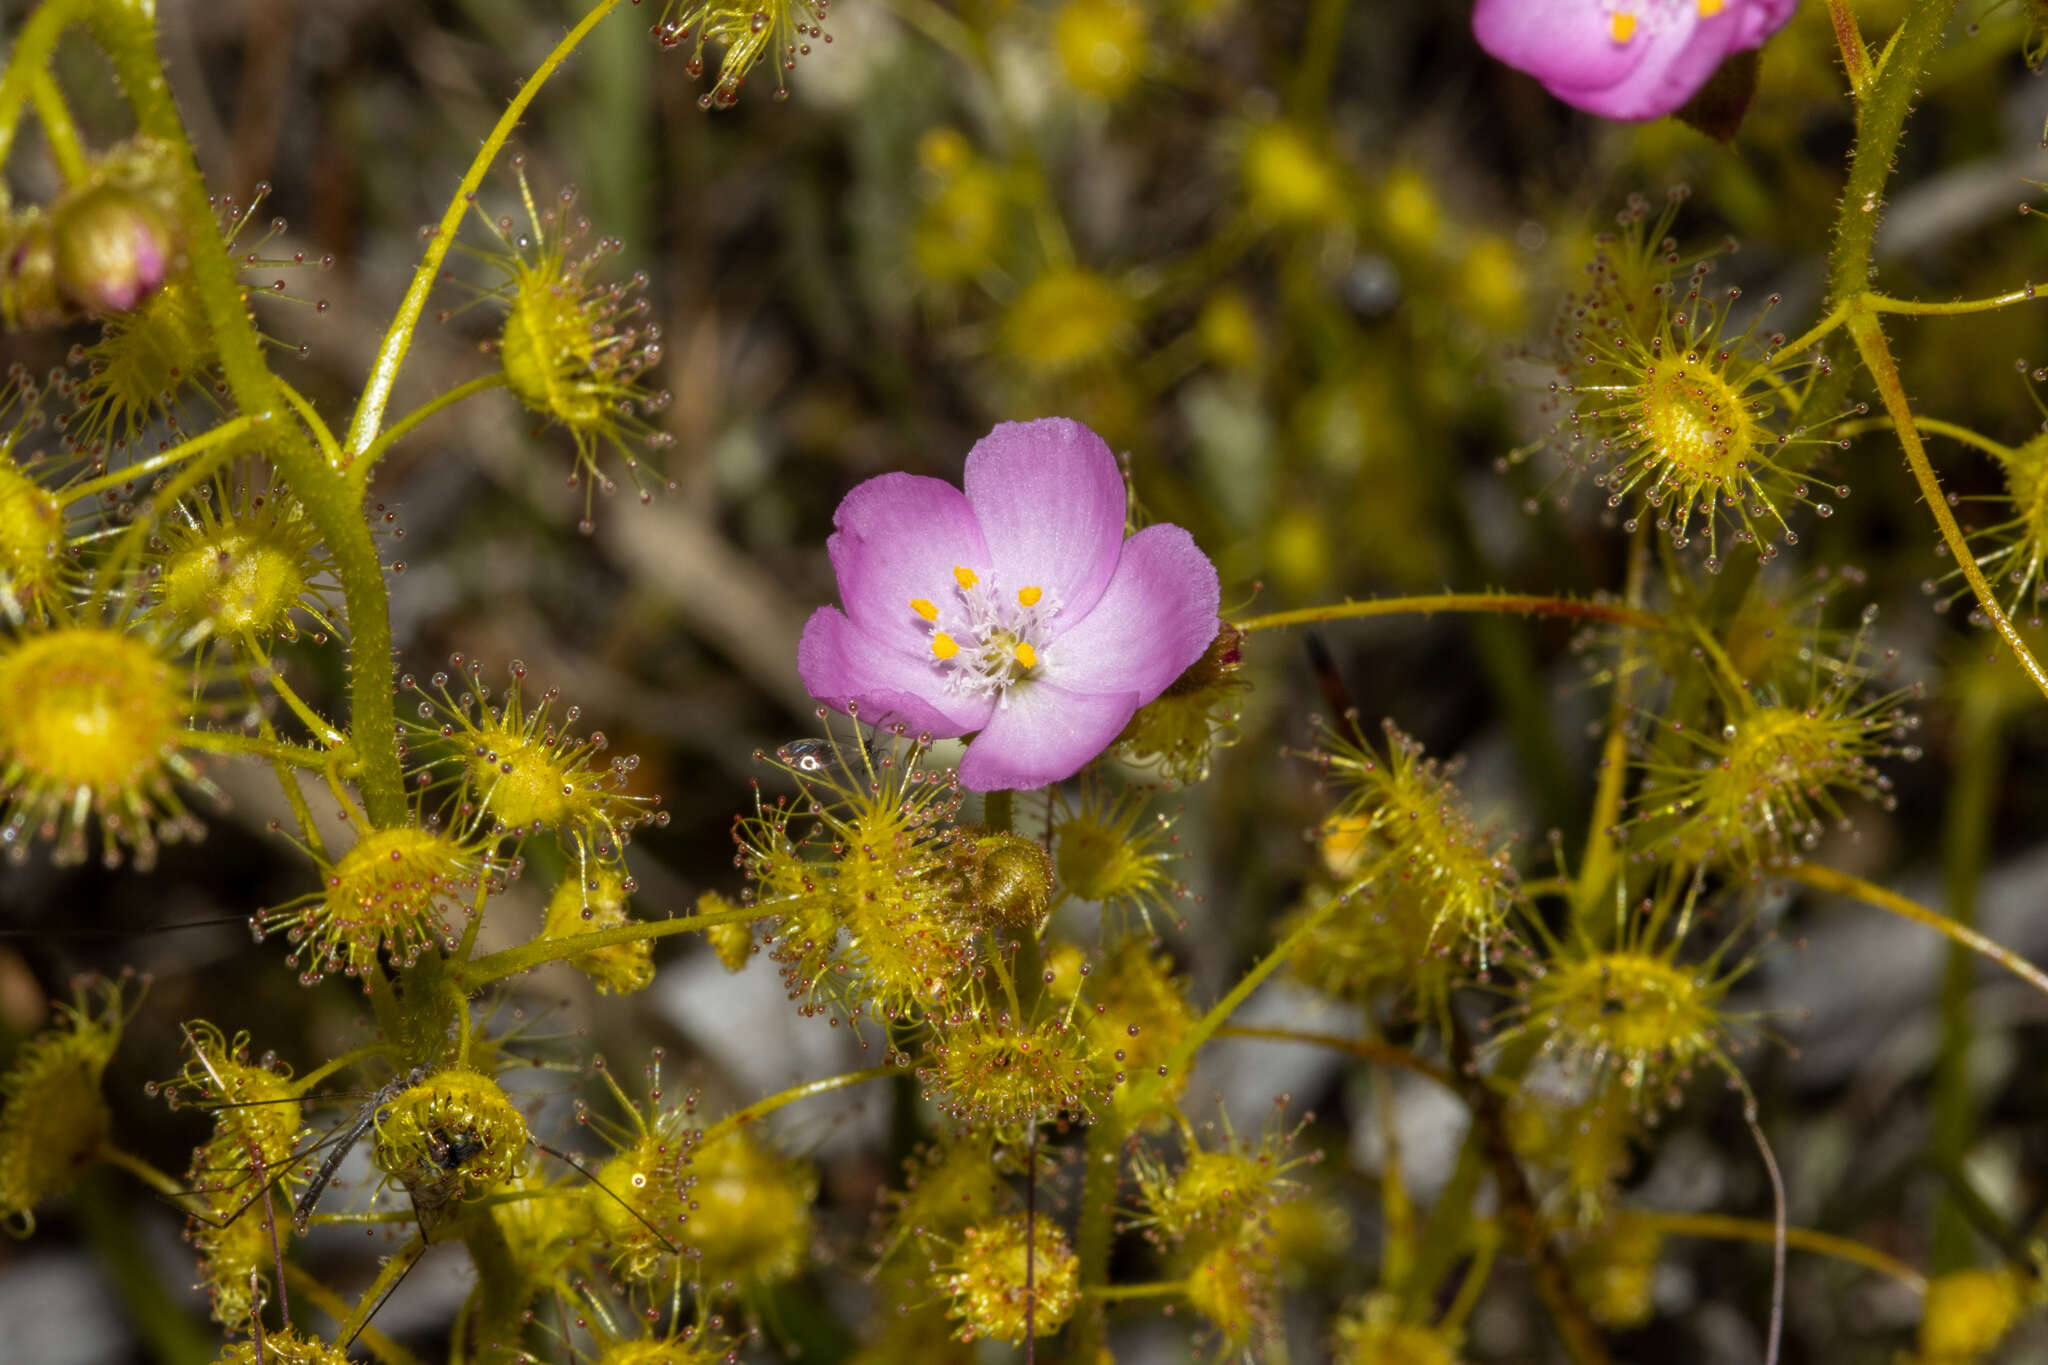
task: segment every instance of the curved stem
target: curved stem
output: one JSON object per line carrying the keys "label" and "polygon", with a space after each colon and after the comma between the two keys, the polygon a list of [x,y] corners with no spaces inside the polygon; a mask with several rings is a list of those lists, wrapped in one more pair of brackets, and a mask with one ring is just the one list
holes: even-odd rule
{"label": "curved stem", "polygon": [[2013,973],[2044,994],[2048,994],[2048,975],[2011,950],[1947,916],[1864,879],[1830,868],[1807,863],[1778,869],[1776,874],[1889,912],[1934,930]]}
{"label": "curved stem", "polygon": [[133,1176],[156,1192],[175,1200],[191,1193],[183,1185],[144,1159],[108,1143],[103,1143],[97,1153],[98,1159]]}
{"label": "curved stem", "polygon": [[[392,638],[382,564],[355,489],[333,468],[301,427],[281,421],[266,454],[303,506],[329,552],[343,594],[351,640],[351,728],[360,746],[358,778],[368,818],[380,825],[404,824],[409,814],[395,740],[396,716],[390,665]],[[177,214],[189,234],[215,234],[215,215],[154,48],[155,0],[105,0],[83,11],[97,41],[109,56],[140,132],[181,150],[172,163]],[[248,314],[242,287],[226,250],[190,250],[189,279],[203,312],[222,376],[240,413],[261,418],[293,404],[268,367],[262,342]]]}
{"label": "curved stem", "polygon": [[1956,520],[1922,443],[1901,379],[1881,329],[1874,317],[1858,314],[1849,324],[1853,339],[1893,421],[1908,464],[1953,559],[1968,582],[1978,606],[2007,645],[2018,664],[2044,696],[2048,696],[2048,670],[2036,659],[2005,612],[1999,605]]}
{"label": "curved stem", "polygon": [[122,485],[203,452],[225,441],[231,440],[252,427],[258,419],[245,416],[236,418],[169,449],[80,483],[55,490],[68,504]]}
{"label": "curved stem", "polygon": [[84,184],[90,178],[90,164],[69,109],[57,84],[46,67],[35,67],[29,75],[30,96],[41,124],[52,158],[67,185],[76,186]]}
{"label": "curved stem", "polygon": [[1795,354],[1805,350],[1836,330],[1847,320],[1850,305],[1844,303],[1837,306],[1806,332],[1780,346],[1773,348],[1772,355]]}
{"label": "curved stem", "polygon": [[465,992],[473,993],[483,985],[529,970],[549,962],[565,960],[599,948],[656,939],[717,926],[771,917],[789,906],[770,909],[748,906],[660,921],[635,923],[560,938],[540,939],[469,962],[454,970],[454,978]]}
{"label": "curved stem", "polygon": [[[313,1304],[338,1324],[349,1316],[350,1308],[346,1300],[297,1264],[287,1263],[285,1274],[292,1291]],[[358,1334],[358,1339],[381,1365],[420,1365],[418,1358],[373,1327],[365,1326]]]}
{"label": "curved stem", "polygon": [[[1723,1215],[1671,1213],[1630,1209],[1617,1216],[1668,1235],[1742,1241],[1768,1245],[1774,1243],[1778,1231],[1772,1222]],[[1892,1278],[1919,1293],[1925,1293],[1926,1278],[1902,1261],[1852,1239],[1804,1227],[1788,1226],[1783,1230],[1786,1246],[1854,1264]]]}
{"label": "curved stem", "polygon": [[226,731],[187,729],[178,736],[178,746],[210,752],[266,758],[315,771],[324,771],[332,761],[332,754],[278,740]]}
{"label": "curved stem", "polygon": [[340,469],[343,461],[336,439],[331,429],[308,398],[298,392],[296,388],[280,377],[273,375],[278,391],[311,433],[331,468]]}
{"label": "curved stem", "polygon": [[1404,614],[1426,614],[1438,612],[1493,612],[1522,615],[1541,615],[1600,621],[1651,629],[1665,629],[1669,624],[1660,614],[1622,605],[1543,596],[1496,593],[1467,593],[1409,596],[1368,601],[1354,601],[1266,614],[1233,622],[1240,629],[1247,632],[1326,621]]}
{"label": "curved stem", "polygon": [[1348,1053],[1363,1060],[1403,1069],[1428,1078],[1453,1091],[1458,1089],[1457,1082],[1447,1070],[1407,1050],[1387,1043],[1302,1030],[1254,1027],[1226,1026],[1216,1029],[1216,1036],[1293,1043],[1323,1047]]}
{"label": "curved stem", "polygon": [[439,394],[398,420],[377,437],[350,468],[350,476],[359,486],[366,484],[377,461],[399,440],[430,417],[476,394],[504,387],[507,382],[504,372],[500,369]]}
{"label": "curved stem", "polygon": [[700,1151],[720,1138],[747,1125],[788,1104],[816,1095],[902,1074],[898,1066],[880,1065],[853,1072],[801,1084],[755,1102],[726,1116],[705,1129],[698,1145]]}
{"label": "curved stem", "polygon": [[506,107],[461,180],[419,262],[405,296],[382,341],[347,433],[346,450],[355,454],[361,467],[353,474],[357,484],[367,480],[371,463],[367,457],[379,432],[397,375],[409,348],[428,297],[463,220],[470,210],[483,178],[543,85],[559,70],[593,28],[624,0],[598,0],[530,75]]}
{"label": "curved stem", "polygon": [[1980,299],[1937,302],[1904,299],[1875,293],[1866,293],[1862,298],[1862,305],[1875,312],[1927,316],[1948,316],[1970,314],[1989,311],[2037,299],[2037,289],[2029,284],[2000,295]]}

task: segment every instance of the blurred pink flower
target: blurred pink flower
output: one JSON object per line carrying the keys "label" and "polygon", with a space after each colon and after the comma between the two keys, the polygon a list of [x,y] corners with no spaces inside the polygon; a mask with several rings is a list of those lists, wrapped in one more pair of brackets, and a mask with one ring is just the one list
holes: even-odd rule
{"label": "blurred pink flower", "polygon": [[1125,539],[1126,494],[1117,460],[1095,432],[1074,420],[1046,419],[999,425],[967,455],[963,490],[937,478],[889,473],[852,488],[839,506],[828,548],[845,608],[821,607],[808,622],[799,647],[799,673],[812,696],[841,711],[857,706],[861,720],[948,738],[976,732],[959,767],[962,785],[977,791],[1036,788],[1071,776],[1113,742],[1138,708],[1154,699],[1201,656],[1218,630],[1219,582],[1215,568],[1184,529],[1161,523]]}
{"label": "blurred pink flower", "polygon": [[1472,24],[1480,46],[1503,63],[1532,75],[1560,100],[1593,114],[1619,120],[1648,120],[1674,112],[1696,94],[1728,55],[1758,47],[1789,20],[1798,0],[1478,0]]}

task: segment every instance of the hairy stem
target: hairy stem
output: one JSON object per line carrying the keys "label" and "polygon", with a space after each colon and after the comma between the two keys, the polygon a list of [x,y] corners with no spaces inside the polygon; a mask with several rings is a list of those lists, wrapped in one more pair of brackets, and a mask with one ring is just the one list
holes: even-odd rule
{"label": "hairy stem", "polygon": [[1881,909],[1939,932],[1962,947],[1996,963],[2044,993],[2048,993],[2048,975],[2017,954],[1962,923],[1867,880],[1834,869],[1810,864],[1800,864],[1776,870],[1778,875]]}
{"label": "hairy stem", "polygon": [[704,1129],[698,1148],[702,1150],[723,1136],[740,1129],[791,1103],[817,1095],[901,1074],[900,1068],[892,1065],[881,1065],[800,1084],[757,1101],[726,1116]]}
{"label": "hairy stem", "polygon": [[558,938],[539,939],[451,968],[453,976],[465,992],[472,994],[486,984],[530,970],[549,962],[566,960],[598,948],[657,939],[725,924],[766,918],[790,907],[785,905],[772,910],[751,906],[651,922],[640,922]]}
{"label": "hairy stem", "polygon": [[353,477],[357,485],[367,480],[374,462],[369,452],[389,448],[375,446],[396,378],[415,334],[428,297],[465,217],[469,214],[484,177],[541,88],[555,75],[597,24],[621,4],[624,0],[599,0],[526,79],[486,138],[459,184],[421,258],[406,293],[382,341],[347,433],[346,450],[356,457]]}
{"label": "hairy stem", "polygon": [[1616,604],[1543,596],[1496,593],[1470,593],[1410,596],[1364,601],[1354,601],[1253,616],[1233,623],[1246,632],[1328,621],[1405,614],[1427,614],[1439,612],[1493,612],[1522,615],[1540,615],[1606,622],[1651,629],[1666,629],[1670,623],[1656,613]]}
{"label": "hairy stem", "polygon": [[[384,572],[357,494],[297,423],[277,421],[265,452],[300,501],[328,549],[343,594],[351,637],[351,731],[358,741],[360,785],[368,818],[380,825],[404,824],[408,807],[395,743],[396,717],[390,662],[392,640]],[[215,216],[154,48],[154,0],[102,0],[85,8],[95,37],[111,59],[141,132],[177,148],[175,197],[179,218],[196,244],[216,233]],[[228,253],[196,248],[189,252],[190,281],[204,312],[222,376],[239,412],[258,419],[293,407],[270,371]]]}

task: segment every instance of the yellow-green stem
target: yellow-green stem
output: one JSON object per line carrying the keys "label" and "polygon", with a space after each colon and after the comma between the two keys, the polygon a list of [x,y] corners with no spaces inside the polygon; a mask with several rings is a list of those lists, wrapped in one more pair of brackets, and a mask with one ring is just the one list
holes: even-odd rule
{"label": "yellow-green stem", "polygon": [[1369,601],[1355,601],[1284,611],[1241,619],[1233,624],[1247,632],[1328,621],[1406,614],[1428,614],[1440,612],[1489,612],[1522,615],[1538,615],[1607,622],[1650,629],[1665,629],[1669,623],[1657,613],[1614,604],[1551,597],[1492,593],[1470,593],[1410,596]]}
{"label": "yellow-green stem", "polygon": [[426,247],[406,293],[380,345],[347,434],[346,449],[354,458],[353,487],[367,480],[374,461],[370,458],[396,379],[415,334],[428,297],[465,217],[469,214],[484,177],[541,88],[554,76],[596,25],[619,6],[624,0],[599,0],[542,61],[522,85],[486,138],[464,175]]}
{"label": "yellow-green stem", "polygon": [[[318,1308],[338,1324],[347,1318],[351,1310],[347,1300],[298,1265],[287,1262],[285,1273],[290,1290]],[[358,1334],[358,1340],[381,1365],[422,1365],[418,1358],[372,1326],[364,1326]]]}
{"label": "yellow-green stem", "polygon": [[657,939],[679,933],[690,932],[725,924],[765,918],[792,907],[785,905],[772,910],[750,906],[653,922],[640,922],[560,938],[540,939],[451,968],[456,981],[471,995],[484,985],[554,961],[566,960],[599,948]]}
{"label": "yellow-green stem", "polygon": [[372,1282],[338,1326],[334,1340],[340,1343],[351,1341],[366,1325],[369,1317],[393,1286],[406,1274],[425,1251],[426,1244],[421,1234],[415,1233],[401,1248],[384,1262]]}
{"label": "yellow-green stem", "polygon": [[[404,824],[409,815],[395,741],[396,715],[390,664],[392,637],[382,566],[356,491],[327,460],[302,428],[280,420],[265,452],[303,506],[326,547],[343,594],[351,640],[351,730],[360,747],[358,777],[368,818],[380,825]],[[175,203],[179,219],[196,243],[215,234],[215,216],[154,48],[154,0],[101,0],[82,9],[97,41],[110,57],[140,132],[181,150],[175,161]],[[232,402],[243,415],[261,418],[292,406],[268,366],[231,260],[225,250],[190,250],[189,279],[201,307]]]}
{"label": "yellow-green stem", "polygon": [[1956,520],[1923,445],[1902,382],[1877,319],[1860,314],[1850,319],[1850,331],[1865,365],[1877,385],[1880,397],[1894,424],[1908,464],[1951,555],[1967,581],[1979,607],[2011,651],[2016,661],[2044,697],[2048,697],[2048,670],[2044,670],[1997,601]]}
{"label": "yellow-green stem", "polygon": [[507,382],[504,372],[500,369],[437,395],[384,430],[363,454],[361,458],[350,465],[351,477],[359,484],[366,484],[370,474],[378,460],[399,440],[426,420],[474,395],[504,387]]}
{"label": "yellow-green stem", "polygon": [[724,1117],[706,1128],[698,1145],[701,1150],[729,1133],[740,1129],[791,1103],[820,1094],[902,1074],[894,1065],[881,1065],[797,1085],[757,1101]]}
{"label": "yellow-green stem", "polygon": [[[1776,1229],[1772,1222],[1721,1215],[1670,1213],[1631,1209],[1617,1216],[1632,1224],[1648,1227],[1666,1235],[1742,1241],[1770,1245],[1775,1241]],[[1861,1266],[1894,1279],[1920,1294],[1926,1290],[1925,1278],[1903,1262],[1856,1240],[1806,1228],[1789,1226],[1784,1230],[1786,1246]]]}
{"label": "yellow-green stem", "polygon": [[1811,864],[1799,864],[1777,870],[1779,875],[1889,912],[1936,931],[1961,946],[1992,961],[2048,995],[2048,975],[2007,948],[1950,917],[1864,879],[1833,869]]}

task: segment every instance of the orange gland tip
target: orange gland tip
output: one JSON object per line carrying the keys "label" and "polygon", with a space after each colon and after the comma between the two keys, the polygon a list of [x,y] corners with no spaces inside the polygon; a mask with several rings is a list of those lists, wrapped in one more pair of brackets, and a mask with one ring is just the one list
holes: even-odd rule
{"label": "orange gland tip", "polygon": [[910,600],[910,607],[919,617],[928,622],[936,622],[938,610],[935,604],[928,599],[918,598]]}
{"label": "orange gland tip", "polygon": [[970,590],[977,586],[979,579],[977,574],[971,568],[956,565],[953,570],[953,574],[956,581],[963,590]]}
{"label": "orange gland tip", "polygon": [[947,633],[941,632],[933,636],[931,644],[932,651],[937,658],[942,660],[951,659],[959,653],[959,645]]}
{"label": "orange gland tip", "polygon": [[1018,600],[1021,605],[1027,607],[1035,606],[1043,597],[1041,586],[1031,585],[1018,590]]}

